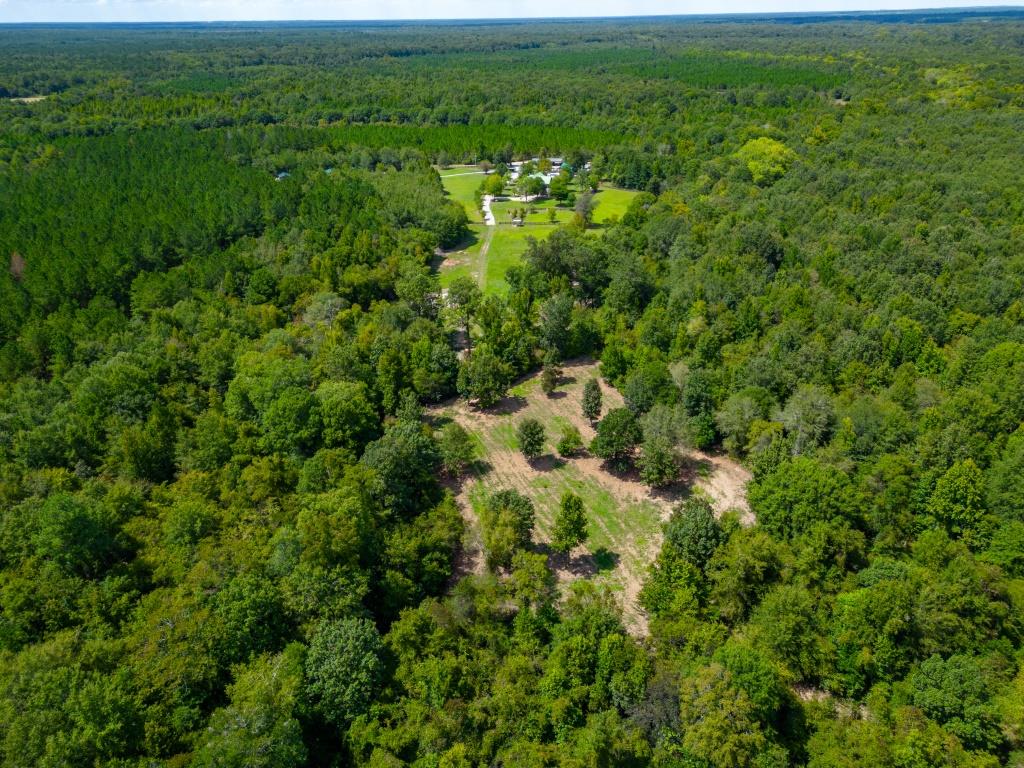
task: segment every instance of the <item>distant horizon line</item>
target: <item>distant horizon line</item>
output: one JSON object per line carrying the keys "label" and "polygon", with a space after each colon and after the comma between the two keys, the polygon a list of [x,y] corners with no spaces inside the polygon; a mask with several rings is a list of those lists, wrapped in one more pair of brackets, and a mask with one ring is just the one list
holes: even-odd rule
{"label": "distant horizon line", "polygon": [[791,19],[890,17],[933,14],[942,16],[1007,14],[1024,16],[1024,5],[926,6],[895,9],[869,8],[844,10],[760,11],[709,13],[641,14],[578,16],[464,17],[440,17],[389,19],[329,18],[259,19],[195,19],[131,21],[0,21],[0,27],[80,27],[191,26],[302,25],[416,25],[509,24],[521,22],[589,22],[639,20],[714,20],[721,19],[768,20],[784,18]]}

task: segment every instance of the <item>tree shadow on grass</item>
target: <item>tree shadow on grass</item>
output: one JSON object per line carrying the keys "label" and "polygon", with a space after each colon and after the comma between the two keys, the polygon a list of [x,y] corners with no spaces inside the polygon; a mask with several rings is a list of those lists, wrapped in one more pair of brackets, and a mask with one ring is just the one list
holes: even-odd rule
{"label": "tree shadow on grass", "polygon": [[579,357],[565,360],[560,363],[560,365],[563,369],[563,373],[566,369],[572,369],[592,365],[597,362],[594,358],[587,356]]}
{"label": "tree shadow on grass", "polygon": [[577,379],[573,376],[561,375],[558,380],[558,386],[568,386],[576,383]]}
{"label": "tree shadow on grass", "polygon": [[469,463],[467,475],[476,477],[480,477],[492,471],[493,465],[485,459],[478,458]]}
{"label": "tree shadow on grass", "polygon": [[697,481],[699,478],[709,476],[714,468],[714,464],[706,458],[694,457],[691,456],[683,459],[680,473],[682,481],[691,484]]}
{"label": "tree shadow on grass", "polygon": [[553,550],[549,544],[537,544],[535,549],[548,557],[550,567],[554,570],[567,572],[574,577],[581,578],[588,578],[615,569],[621,560],[620,554],[611,551],[604,547],[599,548],[593,552],[585,552],[575,555]]}
{"label": "tree shadow on grass", "polygon": [[426,412],[424,415],[424,421],[434,430],[439,430],[454,422],[453,418],[449,413],[441,412]]}
{"label": "tree shadow on grass", "polygon": [[635,483],[645,486],[653,497],[673,502],[681,501],[691,495],[693,486],[699,478],[705,476],[713,467],[710,461],[703,459],[687,459],[682,462],[677,478],[671,482],[660,486],[651,486],[642,478],[634,458],[627,460],[606,460],[601,463],[601,469],[621,481]]}
{"label": "tree shadow on grass", "polygon": [[479,242],[479,236],[472,230],[468,230],[466,235],[452,246],[445,251],[449,254],[454,252],[466,250]]}
{"label": "tree shadow on grass", "polygon": [[440,272],[446,261],[449,262],[448,266],[455,266],[456,263],[463,263],[461,259],[452,258],[457,256],[462,252],[475,245],[479,242],[480,238],[474,231],[469,230],[465,236],[451,247],[447,249],[436,248],[430,264],[432,270],[436,273]]}
{"label": "tree shadow on grass", "polygon": [[529,461],[531,467],[540,472],[547,472],[561,467],[567,464],[565,460],[553,454],[545,454]]}
{"label": "tree shadow on grass", "polygon": [[702,477],[708,476],[715,466],[707,458],[688,457],[682,460],[678,475],[672,482],[663,485],[650,488],[651,496],[671,502],[680,502],[692,495],[694,485]]}
{"label": "tree shadow on grass", "polygon": [[692,480],[685,478],[679,478],[670,483],[659,486],[650,487],[650,494],[656,498],[662,499],[673,503],[681,501],[689,497],[692,492]]}
{"label": "tree shadow on grass", "polygon": [[548,399],[557,400],[562,399],[566,397],[567,393],[563,391],[554,391],[547,395]]}
{"label": "tree shadow on grass", "polygon": [[641,483],[643,482],[636,466],[633,458],[627,459],[606,459],[602,461],[600,466],[601,470],[620,480]]}
{"label": "tree shadow on grass", "polygon": [[618,566],[621,559],[619,554],[609,550],[605,547],[600,547],[590,555],[598,572],[603,572],[611,570]]}
{"label": "tree shadow on grass", "polygon": [[457,496],[465,487],[467,483],[471,483],[491,472],[494,466],[488,461],[483,459],[475,459],[469,463],[465,471],[456,477],[443,472],[440,477],[440,483],[442,487],[452,492],[452,494]]}
{"label": "tree shadow on grass", "polygon": [[510,395],[503,398],[495,405],[488,409],[483,410],[494,415],[511,415],[521,410],[526,406],[527,402],[526,398],[519,396]]}

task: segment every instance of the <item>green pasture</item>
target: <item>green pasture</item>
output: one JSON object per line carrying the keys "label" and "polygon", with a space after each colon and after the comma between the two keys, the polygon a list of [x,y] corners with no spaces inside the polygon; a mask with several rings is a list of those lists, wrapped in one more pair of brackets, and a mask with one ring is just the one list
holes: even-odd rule
{"label": "green pasture", "polygon": [[527,203],[515,199],[492,202],[492,210],[499,225],[504,224],[509,224],[513,218],[512,213],[524,208],[528,211],[524,222],[527,227],[538,224],[550,226],[549,211],[555,209],[557,218],[556,224],[566,224],[572,221],[574,210],[570,207],[559,207],[556,200],[550,199],[539,200]]}
{"label": "green pasture", "polygon": [[475,194],[485,175],[481,172],[474,172],[473,167],[458,167],[440,171],[443,186],[451,199],[462,204],[466,211],[470,222],[482,222],[482,217],[476,203]]}
{"label": "green pasture", "polygon": [[505,277],[507,270],[511,267],[519,264],[528,247],[528,238],[544,240],[557,226],[549,225],[529,225],[522,227],[514,227],[510,225],[500,225],[494,228],[490,246],[485,261],[485,278],[483,289],[485,293],[506,293],[508,286]]}
{"label": "green pasture", "polygon": [[447,288],[455,278],[464,276],[479,280],[482,267],[480,253],[489,228],[482,224],[471,224],[469,228],[470,234],[468,238],[447,254],[447,260],[451,263],[442,265],[438,272],[441,288]]}
{"label": "green pasture", "polygon": [[632,200],[640,193],[636,190],[629,190],[602,186],[596,194],[594,200],[596,204],[594,211],[593,220],[595,224],[601,224],[615,217],[621,217],[626,211]]}

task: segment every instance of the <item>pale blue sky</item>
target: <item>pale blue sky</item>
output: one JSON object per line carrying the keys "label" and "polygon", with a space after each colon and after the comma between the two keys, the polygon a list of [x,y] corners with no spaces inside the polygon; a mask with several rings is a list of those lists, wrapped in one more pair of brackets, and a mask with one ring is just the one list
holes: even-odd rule
{"label": "pale blue sky", "polygon": [[476,0],[0,0],[0,22],[44,21],[48,22],[268,20],[319,19],[339,20],[499,18],[605,16],[715,13],[770,13],[788,11],[882,10],[916,8],[969,7],[971,3],[960,0],[929,0],[916,4],[907,0],[740,0],[727,4],[706,0],[561,0],[519,0],[513,3]]}

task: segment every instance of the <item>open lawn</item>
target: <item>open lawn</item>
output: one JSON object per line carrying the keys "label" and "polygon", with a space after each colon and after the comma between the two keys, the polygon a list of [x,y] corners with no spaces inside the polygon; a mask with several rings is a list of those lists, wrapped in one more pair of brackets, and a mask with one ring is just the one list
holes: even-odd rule
{"label": "open lawn", "polygon": [[492,227],[474,224],[470,226],[470,237],[454,249],[445,253],[438,261],[438,271],[441,288],[446,288],[458,277],[467,276],[476,280],[484,293],[504,293],[508,287],[505,277],[507,270],[521,261],[522,254],[527,250],[529,237],[544,239],[555,229],[554,225],[531,225],[520,228],[506,225]]}
{"label": "open lawn", "polygon": [[451,198],[463,205],[471,222],[483,222],[482,215],[476,204],[475,194],[485,175],[474,166],[466,167],[461,166],[440,171],[443,186]]}
{"label": "open lawn", "polygon": [[482,224],[471,224],[469,237],[443,256],[438,265],[438,272],[441,288],[447,288],[457,277],[468,276],[480,282],[482,267],[481,251],[485,242],[490,238],[492,229]]}
{"label": "open lawn", "polygon": [[499,225],[511,223],[512,217],[511,212],[526,208],[527,214],[525,221],[526,226],[537,224],[550,225],[549,211],[555,209],[557,218],[555,223],[566,224],[572,221],[575,211],[570,207],[558,207],[554,199],[544,199],[527,203],[514,199],[493,202],[491,208]]}
{"label": "open lawn", "polygon": [[626,211],[630,203],[639,191],[601,186],[595,196],[596,206],[593,217],[594,223],[600,224],[614,217],[621,217]]}
{"label": "open lawn", "polygon": [[[560,458],[554,449],[564,425],[576,425],[588,445],[595,432],[581,414],[582,389],[587,380],[598,375],[598,365],[591,361],[578,361],[565,365],[562,382],[551,398],[541,393],[538,376],[530,376],[511,389],[509,397],[493,409],[478,412],[462,400],[432,411],[435,422],[453,417],[469,431],[481,452],[476,472],[463,483],[457,499],[469,526],[463,562],[478,570],[483,564],[477,513],[488,493],[510,487],[532,498],[537,512],[534,540],[537,550],[550,553],[549,561],[563,587],[575,578],[592,578],[610,588],[620,599],[628,624],[637,634],[646,631],[646,620],[636,601],[646,573],[660,546],[661,526],[675,504],[696,486],[711,497],[718,509],[737,508],[746,513],[744,490],[749,474],[740,466],[724,458],[693,454],[681,482],[670,490],[653,492],[634,475],[611,474],[600,460],[583,451],[576,457]],[[565,491],[571,491],[583,498],[589,522],[589,541],[566,556],[549,552],[548,544],[561,497]],[[529,463],[516,445],[515,426],[525,417],[538,418],[547,428],[546,454]],[[602,382],[605,410],[623,405],[619,393]]]}
{"label": "open lawn", "polygon": [[443,168],[435,167],[442,178],[449,176],[463,175],[467,173],[473,173],[484,174],[478,165],[453,165]]}
{"label": "open lawn", "polygon": [[500,225],[492,228],[494,232],[484,265],[485,271],[482,288],[485,293],[494,293],[503,294],[507,292],[508,286],[505,276],[508,269],[520,263],[528,247],[528,238],[532,237],[538,240],[543,240],[555,229],[555,225],[529,225],[522,227],[513,227],[509,225]]}

